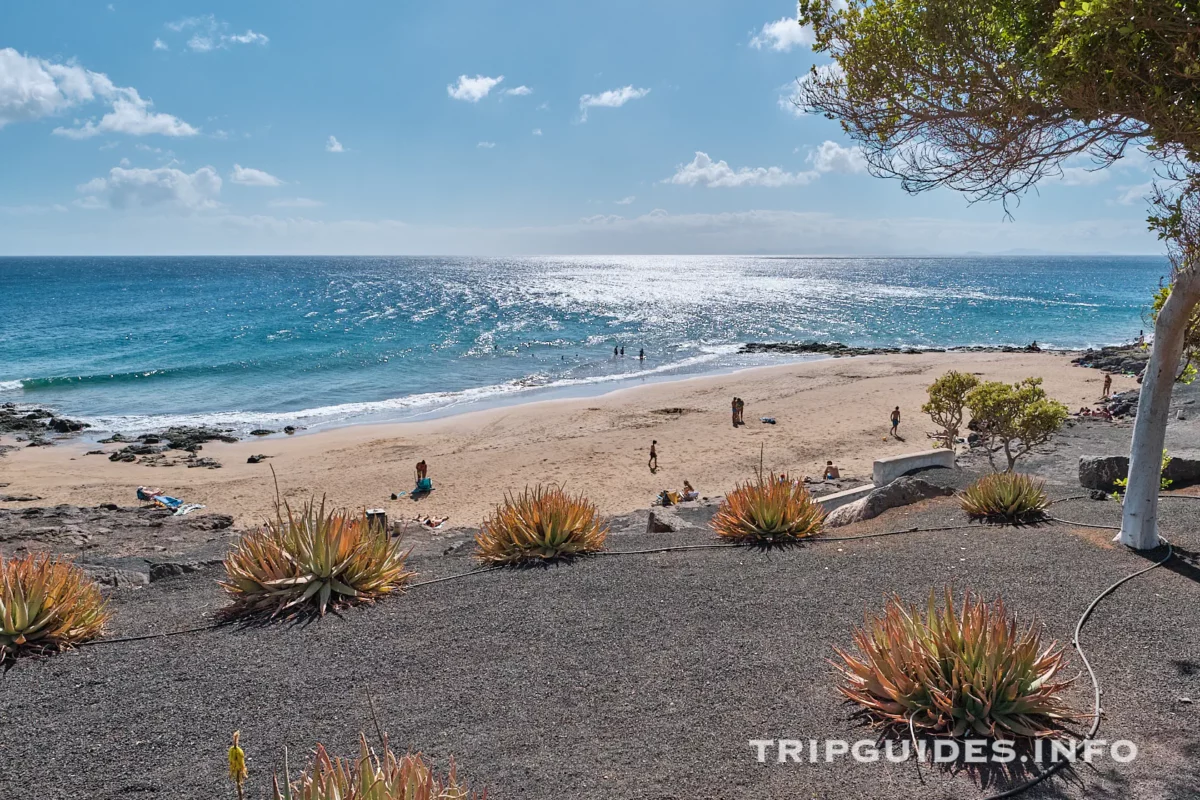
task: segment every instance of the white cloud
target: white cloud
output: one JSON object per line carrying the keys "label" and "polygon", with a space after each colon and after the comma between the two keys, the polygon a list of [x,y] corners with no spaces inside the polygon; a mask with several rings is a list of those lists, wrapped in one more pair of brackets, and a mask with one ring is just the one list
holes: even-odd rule
{"label": "white cloud", "polygon": [[274,208],[317,208],[325,205],[323,202],[313,199],[302,197],[290,198],[276,199],[269,202],[268,206]]}
{"label": "white cloud", "polygon": [[167,23],[165,27],[174,32],[195,31],[186,43],[188,48],[195,52],[210,52],[217,49],[227,49],[234,44],[255,44],[266,46],[270,40],[268,36],[249,29],[243,34],[228,33],[229,27],[227,22],[216,19],[213,14],[208,15],[189,17]]}
{"label": "white cloud", "polygon": [[116,88],[111,112],[102,116],[99,121],[89,120],[79,127],[72,128],[58,127],[52,133],[74,139],[88,138],[104,133],[121,133],[135,136],[158,135],[173,137],[193,136],[199,133],[198,129],[172,115],[150,111],[151,101],[143,99],[134,88]]}
{"label": "white cloud", "polygon": [[120,159],[119,165],[123,167],[128,167],[132,165],[129,159],[125,157]]}
{"label": "white cloud", "polygon": [[751,168],[744,167],[735,171],[724,160],[714,162],[705,152],[697,151],[692,162],[679,166],[675,174],[663,182],[681,185],[716,188],[766,187],[770,188],[805,185],[819,178],[819,173],[815,171],[792,173],[775,166]]}
{"label": "white cloud", "polygon": [[119,167],[112,168],[107,177],[96,178],[77,188],[84,196],[78,204],[85,208],[111,208],[118,209],[159,207],[186,213],[217,208],[222,181],[214,168],[205,166],[189,174],[173,167],[127,169]]}
{"label": "white cloud", "polygon": [[768,48],[774,51],[787,52],[796,47],[811,45],[815,41],[812,30],[807,26],[801,26],[796,18],[784,17],[774,22],[768,23],[763,26],[760,32],[753,36],[750,41],[750,46],[756,49]]}
{"label": "white cloud", "polygon": [[1111,173],[1105,168],[1074,166],[1062,167],[1062,183],[1067,186],[1092,186],[1107,181]]}
{"label": "white cloud", "polygon": [[245,168],[236,163],[229,178],[233,183],[247,186],[264,187],[276,187],[283,184],[282,180],[264,171],[251,168]]}
{"label": "white cloud", "polygon": [[835,142],[827,140],[808,156],[808,160],[818,172],[825,173],[831,172],[850,173],[857,174],[867,172],[867,163],[862,148],[858,146],[844,147]]}
{"label": "white cloud", "polygon": [[1120,187],[1121,193],[1117,199],[1117,203],[1124,205],[1132,205],[1145,202],[1150,195],[1154,188],[1154,181],[1148,181],[1141,184]]}
{"label": "white cloud", "polygon": [[346,151],[342,145],[335,136],[331,135],[328,138],[325,149],[329,152],[334,153],[341,153]]}
{"label": "white cloud", "polygon": [[532,130],[532,135],[537,136],[542,136],[543,132],[541,128],[536,128]]}
{"label": "white cloud", "polygon": [[481,141],[477,143],[477,148],[486,149],[492,149],[497,145],[493,142],[487,141]]}
{"label": "white cloud", "polygon": [[627,86],[603,92],[597,95],[585,94],[581,96],[579,105],[583,121],[587,120],[588,109],[602,107],[614,108],[622,106],[631,100],[643,98],[651,92],[650,88],[634,88],[631,84]]}
{"label": "white cloud", "polygon": [[619,205],[627,205],[631,204],[636,200],[636,196],[629,196],[613,202]]}
{"label": "white cloud", "polygon": [[504,90],[503,94],[510,96],[527,96],[532,94],[533,90],[529,87],[525,85],[521,85],[516,87]]}
{"label": "white cloud", "polygon": [[104,74],[90,71],[74,63],[61,64],[23,55],[11,48],[0,49],[0,129],[12,122],[29,121],[60,114],[72,108],[100,101],[111,104],[112,110],[97,122],[92,120],[74,128],[58,128],[53,132],[72,138],[85,138],[102,133],[124,133],[132,135],[161,134],[171,136],[189,136],[197,134],[199,130],[171,115],[150,111],[151,101],[142,98],[133,87],[118,87]]}
{"label": "white cloud", "polygon": [[457,84],[447,86],[448,95],[454,99],[473,103],[477,103],[486,97],[494,87],[503,81],[503,75],[494,78],[477,74],[473,79],[464,74],[458,78]]}
{"label": "white cloud", "polygon": [[153,49],[157,51],[165,51],[169,50],[168,45],[159,38],[155,38],[153,45]]}

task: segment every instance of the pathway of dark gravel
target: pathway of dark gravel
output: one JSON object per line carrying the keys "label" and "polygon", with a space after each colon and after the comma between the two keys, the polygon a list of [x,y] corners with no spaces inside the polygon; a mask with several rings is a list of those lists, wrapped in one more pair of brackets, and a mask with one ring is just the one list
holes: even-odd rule
{"label": "pathway of dark gravel", "polygon": [[[979,798],[1008,785],[1001,779],[982,789],[976,777],[884,763],[756,764],[749,739],[869,738],[836,694],[831,646],[849,644],[851,629],[891,591],[916,601],[946,582],[1005,597],[1014,613],[1038,616],[1050,636],[1067,643],[1078,615],[1101,589],[1149,561],[1107,542],[1109,534],[1057,525],[1020,529],[987,527],[813,545],[782,552],[718,549],[590,559],[545,569],[495,572],[415,589],[406,596],[302,626],[223,629],[165,639],[95,646],[44,660],[21,662],[0,679],[0,798],[230,797],[223,761],[230,731],[239,728],[250,759],[250,798],[263,798],[286,744],[295,767],[318,740],[337,752],[354,753],[359,730],[371,730],[368,689],[395,744],[424,751],[443,764],[454,753],[461,773],[499,800],[551,798]],[[1131,738],[1142,752],[1132,764],[1099,763],[1030,793],[1030,797],[1195,798],[1200,781],[1200,705],[1179,698],[1200,700],[1199,501],[1164,501],[1163,527],[1184,558],[1137,579],[1101,605],[1083,635],[1106,694],[1102,738]],[[113,636],[192,627],[223,602],[210,569],[114,594]],[[965,522],[952,500],[938,500],[891,512],[839,534]],[[642,514],[611,537],[614,550],[712,541],[703,529],[644,535]],[[412,562],[428,578],[470,568],[467,547],[448,555],[424,546]],[[1116,524],[1118,507],[1110,502],[1071,501],[1054,506],[1056,514],[1084,522]],[[1078,708],[1090,707],[1090,684],[1082,677],[1071,695]]]}

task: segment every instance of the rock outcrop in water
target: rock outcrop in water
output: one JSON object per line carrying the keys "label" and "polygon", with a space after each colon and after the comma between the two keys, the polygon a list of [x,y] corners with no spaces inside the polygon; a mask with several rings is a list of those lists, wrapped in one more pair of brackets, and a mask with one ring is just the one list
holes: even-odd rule
{"label": "rock outcrop in water", "polygon": [[57,416],[51,411],[40,408],[9,403],[0,405],[0,434],[11,434],[19,441],[27,441],[29,446],[39,446],[52,443],[45,438],[50,435],[67,435],[77,433],[89,427],[86,423]]}
{"label": "rock outcrop in water", "polygon": [[1105,346],[1099,350],[1089,349],[1074,359],[1072,363],[1113,373],[1140,376],[1144,370],[1149,359],[1150,352],[1149,348],[1135,345]]}
{"label": "rock outcrop in water", "polygon": [[743,344],[739,350],[739,354],[763,353],[796,354],[819,354],[834,357],[843,357],[886,354],[914,354],[953,352],[1003,352],[1007,353],[1042,352],[1042,348],[1035,343],[1023,347],[1005,346],[983,347],[979,346],[940,348],[888,347],[852,347],[839,342],[830,342],[826,343],[813,341],[797,343],[780,342],[774,343],[761,343],[755,342]]}

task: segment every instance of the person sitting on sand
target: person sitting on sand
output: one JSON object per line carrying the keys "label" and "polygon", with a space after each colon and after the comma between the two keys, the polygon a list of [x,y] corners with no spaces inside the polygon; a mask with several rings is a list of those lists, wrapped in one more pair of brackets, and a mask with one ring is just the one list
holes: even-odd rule
{"label": "person sitting on sand", "polygon": [[682,500],[687,501],[698,500],[699,494],[692,486],[689,481],[685,480],[683,484]]}
{"label": "person sitting on sand", "polygon": [[828,480],[837,480],[841,478],[839,468],[831,461],[827,461],[824,472],[824,478]]}

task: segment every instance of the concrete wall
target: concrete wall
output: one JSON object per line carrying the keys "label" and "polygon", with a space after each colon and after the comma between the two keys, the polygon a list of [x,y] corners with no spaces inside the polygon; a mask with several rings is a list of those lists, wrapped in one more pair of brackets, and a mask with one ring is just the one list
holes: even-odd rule
{"label": "concrete wall", "polygon": [[854,488],[817,498],[818,504],[822,506],[827,513],[839,507],[863,498],[875,488],[875,484],[866,484],[866,485]]}
{"label": "concrete wall", "polygon": [[934,467],[955,468],[955,453],[951,450],[938,448],[927,450],[917,453],[895,456],[874,461],[873,469],[873,482],[875,486],[883,486],[912,470]]}

